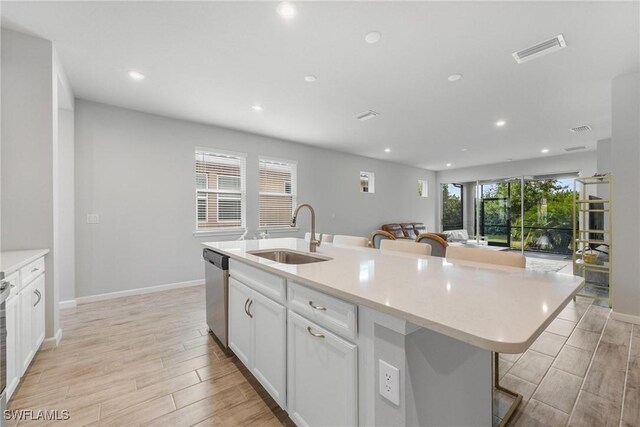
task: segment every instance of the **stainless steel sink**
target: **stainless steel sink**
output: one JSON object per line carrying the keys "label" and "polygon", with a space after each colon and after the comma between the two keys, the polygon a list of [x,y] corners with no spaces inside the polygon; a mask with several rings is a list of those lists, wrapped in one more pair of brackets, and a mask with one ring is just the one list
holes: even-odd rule
{"label": "stainless steel sink", "polygon": [[328,257],[319,255],[300,252],[284,249],[270,249],[266,250],[260,250],[248,251],[247,253],[283,264],[305,264],[327,261],[333,259]]}

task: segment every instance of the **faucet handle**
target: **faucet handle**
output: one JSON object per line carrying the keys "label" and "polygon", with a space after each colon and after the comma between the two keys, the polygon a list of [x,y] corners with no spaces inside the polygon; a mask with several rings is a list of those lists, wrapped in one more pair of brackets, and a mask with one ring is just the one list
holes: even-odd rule
{"label": "faucet handle", "polygon": [[320,246],[323,238],[323,233],[320,233],[319,237],[320,238],[316,239],[316,242],[317,246]]}

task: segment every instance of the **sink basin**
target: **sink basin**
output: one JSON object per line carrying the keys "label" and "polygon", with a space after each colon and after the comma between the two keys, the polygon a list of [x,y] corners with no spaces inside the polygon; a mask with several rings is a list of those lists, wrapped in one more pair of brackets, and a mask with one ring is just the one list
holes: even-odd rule
{"label": "sink basin", "polygon": [[270,249],[266,250],[262,250],[248,251],[247,253],[283,264],[304,264],[320,262],[331,260],[331,258],[325,256],[289,250],[287,249]]}

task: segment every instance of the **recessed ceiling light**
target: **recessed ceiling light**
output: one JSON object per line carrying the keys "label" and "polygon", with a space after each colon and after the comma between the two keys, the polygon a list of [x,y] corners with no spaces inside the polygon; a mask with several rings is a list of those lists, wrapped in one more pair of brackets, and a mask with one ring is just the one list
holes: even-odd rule
{"label": "recessed ceiling light", "polygon": [[446,166],[446,167],[450,167],[453,165],[451,163],[447,163]]}
{"label": "recessed ceiling light", "polygon": [[502,120],[500,120],[495,123],[496,126],[501,127],[505,125],[506,123],[506,121]]}
{"label": "recessed ceiling light", "polygon": [[297,8],[292,2],[284,1],[278,4],[277,9],[277,13],[283,18],[287,20],[291,19],[295,17],[297,13]]}
{"label": "recessed ceiling light", "polygon": [[448,79],[451,83],[452,82],[460,80],[463,76],[462,74],[453,74],[448,77]]}
{"label": "recessed ceiling light", "polygon": [[461,151],[463,152],[467,152],[468,150],[468,148],[462,148]]}
{"label": "recessed ceiling light", "polygon": [[260,112],[263,110],[263,107],[257,104],[254,104],[251,108],[253,111]]}
{"label": "recessed ceiling light", "polygon": [[385,147],[384,152],[387,153],[391,152],[391,149],[390,148],[386,148]]}
{"label": "recessed ceiling light", "polygon": [[373,31],[366,34],[365,39],[366,42],[371,44],[376,43],[381,39],[381,33],[376,31]]}
{"label": "recessed ceiling light", "polygon": [[305,81],[311,83],[316,81],[317,79],[318,78],[314,75],[308,75],[304,77]]}
{"label": "recessed ceiling light", "polygon": [[137,71],[131,70],[128,74],[131,79],[138,81],[143,80],[145,77],[145,75]]}
{"label": "recessed ceiling light", "polygon": [[545,148],[541,150],[541,152],[546,154],[547,153],[549,152],[549,149]]}

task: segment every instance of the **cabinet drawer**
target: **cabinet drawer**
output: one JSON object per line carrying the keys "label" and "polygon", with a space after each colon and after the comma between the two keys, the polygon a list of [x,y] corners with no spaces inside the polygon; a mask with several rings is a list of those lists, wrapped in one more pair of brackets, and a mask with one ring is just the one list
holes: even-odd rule
{"label": "cabinet drawer", "polygon": [[44,257],[42,257],[20,269],[21,282],[21,286],[26,285],[39,275],[44,272],[45,268],[45,264]]}
{"label": "cabinet drawer", "polygon": [[276,275],[265,271],[231,259],[230,262],[230,276],[242,283],[257,291],[273,300],[284,304],[286,300],[285,285],[285,279]]}
{"label": "cabinet drawer", "polygon": [[357,334],[357,306],[347,302],[293,282],[289,282],[288,296],[290,308],[297,313],[339,335],[354,340]]}
{"label": "cabinet drawer", "polygon": [[9,285],[11,288],[10,294],[8,295],[7,299],[17,295],[19,288],[20,283],[19,282],[19,274],[17,271],[4,278],[1,282],[6,282],[8,287]]}

